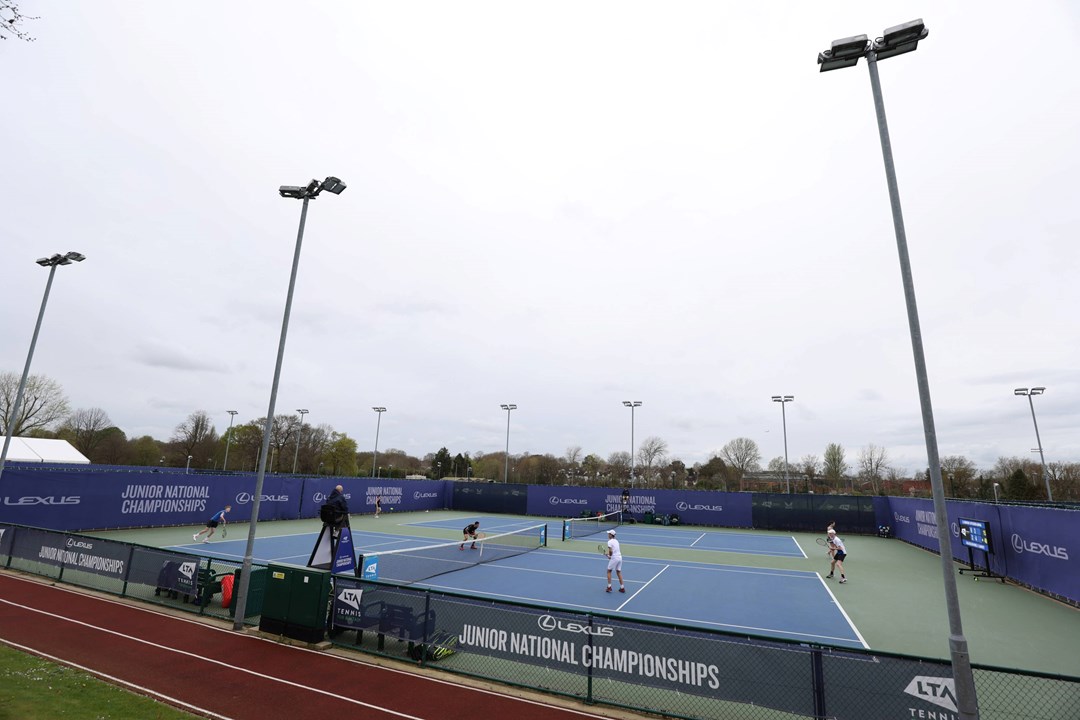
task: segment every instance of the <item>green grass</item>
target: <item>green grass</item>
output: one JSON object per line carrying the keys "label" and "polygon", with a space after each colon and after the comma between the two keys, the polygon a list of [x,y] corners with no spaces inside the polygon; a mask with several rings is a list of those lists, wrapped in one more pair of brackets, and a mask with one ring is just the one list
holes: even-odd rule
{"label": "green grass", "polygon": [[72,720],[188,720],[195,716],[156,701],[109,684],[90,675],[13,649],[0,644],[0,720],[39,720],[61,718]]}

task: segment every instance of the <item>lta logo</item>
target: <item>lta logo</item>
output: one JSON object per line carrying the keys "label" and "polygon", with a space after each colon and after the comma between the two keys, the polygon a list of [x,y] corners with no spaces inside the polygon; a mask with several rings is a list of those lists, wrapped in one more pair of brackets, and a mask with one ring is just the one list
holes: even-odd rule
{"label": "lta logo", "polygon": [[950,678],[946,678],[923,676],[917,676],[909,683],[904,692],[955,713],[957,710],[954,681]]}

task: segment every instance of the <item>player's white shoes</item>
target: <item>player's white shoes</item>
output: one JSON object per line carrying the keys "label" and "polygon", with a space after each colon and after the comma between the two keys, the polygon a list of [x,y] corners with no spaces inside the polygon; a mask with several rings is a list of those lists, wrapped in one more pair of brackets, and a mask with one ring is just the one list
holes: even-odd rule
{"label": "player's white shoes", "polygon": [[197,541],[198,539],[198,534],[194,534],[193,537],[193,541]]}

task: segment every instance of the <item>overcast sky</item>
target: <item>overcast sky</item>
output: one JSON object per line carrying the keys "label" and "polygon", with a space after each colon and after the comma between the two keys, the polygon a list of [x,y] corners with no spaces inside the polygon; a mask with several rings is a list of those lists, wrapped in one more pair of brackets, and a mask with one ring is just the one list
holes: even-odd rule
{"label": "overcast sky", "polygon": [[1075,3],[759,2],[117,2],[51,3],[22,0],[36,42],[0,41],[2,158],[0,369],[21,374],[48,273],[34,259],[75,249],[88,260],[58,269],[31,370],[61,382],[74,408],[101,407],[127,435],[168,439],[187,414],[205,409],[224,433],[232,408],[241,423],[266,415],[301,205],[276,190],[334,174],[349,184],[342,196],[324,194],[310,205],[278,399],[279,414],[309,408],[308,421],[348,433],[365,450],[374,444],[377,405],[386,406],[378,445],[412,453],[502,451],[508,421],[499,404],[511,402],[510,451],[563,455],[570,445],[603,456],[631,447],[631,417],[622,400],[636,400],[634,439],[659,436],[684,463],[703,462],[734,437],[755,439],[765,460],[784,454],[781,409],[769,396],[786,393],[790,461],[839,442],[853,459],[869,443],[887,449],[893,465],[911,472],[927,462],[900,270],[866,65],[819,75],[816,57],[831,41],[923,17],[931,33],[916,52],[881,62],[880,71],[904,212],[941,456],[964,454],[985,470],[1000,456],[1033,457],[1036,440],[1028,403],[1014,387],[1047,386],[1034,405],[1047,461],[1080,461],[1080,267],[1078,171],[1080,167],[1080,12]]}

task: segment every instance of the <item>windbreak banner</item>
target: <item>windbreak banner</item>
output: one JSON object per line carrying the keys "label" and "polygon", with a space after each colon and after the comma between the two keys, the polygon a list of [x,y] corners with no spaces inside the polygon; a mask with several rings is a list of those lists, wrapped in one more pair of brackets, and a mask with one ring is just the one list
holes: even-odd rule
{"label": "windbreak banner", "polygon": [[583,513],[596,514],[622,510],[629,513],[635,520],[642,521],[646,515],[657,516],[679,515],[680,524],[733,527],[752,527],[752,495],[748,493],[735,493],[637,488],[624,489],[569,486],[528,486],[528,514],[555,517],[580,517]]}
{"label": "windbreak banner", "polygon": [[[949,501],[947,505],[951,557],[966,564],[970,558],[979,567],[988,567],[993,574],[1005,576],[1073,602],[1080,602],[1080,546],[1075,529],[1080,521],[1080,511],[1055,508],[1016,506],[988,503]],[[937,533],[938,520],[931,499],[890,498],[892,527],[895,537],[935,552],[939,549]],[[992,541],[992,552],[986,554],[975,549],[970,556],[960,537],[959,518],[986,521]]]}
{"label": "windbreak banner", "polygon": [[304,480],[302,503],[299,510],[301,518],[318,517],[320,508],[338,484],[342,485],[350,514],[374,514],[376,500],[381,498],[382,513],[406,512],[443,509],[446,505],[445,498],[446,488],[450,481],[434,480],[402,480],[362,478],[308,478]]}
{"label": "windbreak banner", "polygon": [[[201,525],[226,505],[231,505],[230,522],[250,521],[255,480],[253,476],[223,476],[144,472],[85,472],[79,473],[18,470],[6,470],[0,492],[0,521],[59,530],[80,530],[114,528],[187,525]],[[294,519],[298,517],[301,478],[266,477],[264,483],[260,507],[260,520]]]}
{"label": "windbreak banner", "polygon": [[19,528],[14,538],[10,553],[12,557],[27,561],[88,572],[119,580],[126,579],[133,547],[126,545],[90,537],[61,534],[30,528]]}

